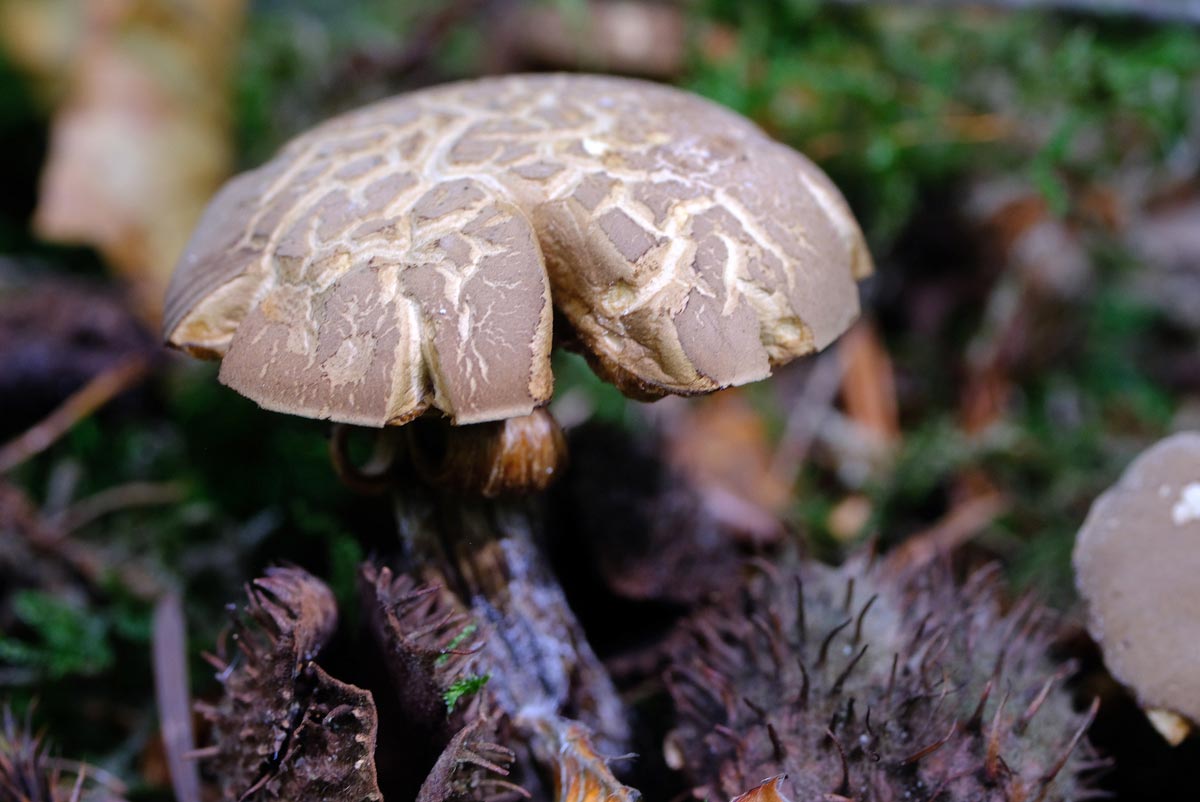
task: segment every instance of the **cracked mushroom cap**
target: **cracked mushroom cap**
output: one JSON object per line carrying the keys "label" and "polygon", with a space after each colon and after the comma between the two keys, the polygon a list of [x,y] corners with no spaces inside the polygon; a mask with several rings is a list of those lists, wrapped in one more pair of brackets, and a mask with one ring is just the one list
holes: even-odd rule
{"label": "cracked mushroom cap", "polygon": [[[1105,661],[1112,675],[1134,690],[1144,709],[1164,712],[1200,723],[1200,432],[1185,432],[1164,439],[1139,456],[1126,470],[1119,482],[1097,499],[1077,537],[1074,554],[1077,587],[1088,606],[1090,632],[1103,649]],[[1160,728],[1161,717],[1151,717]]]}
{"label": "cracked mushroom cap", "polygon": [[168,292],[164,332],[169,343],[195,355],[222,359],[221,381],[269,409],[369,426],[405,423],[432,406],[460,425],[524,415],[547,402],[552,392],[550,358],[555,308],[571,331],[558,334],[584,352],[601,375],[636,397],[702,393],[767,377],[773,367],[828,345],[859,313],[856,281],[872,270],[861,232],[839,191],[810,160],[771,139],[748,120],[681,90],[638,81],[596,76],[540,75],[482,79],[413,92],[335,118],[294,139],[269,163],[232,179],[212,201],[182,258]]}

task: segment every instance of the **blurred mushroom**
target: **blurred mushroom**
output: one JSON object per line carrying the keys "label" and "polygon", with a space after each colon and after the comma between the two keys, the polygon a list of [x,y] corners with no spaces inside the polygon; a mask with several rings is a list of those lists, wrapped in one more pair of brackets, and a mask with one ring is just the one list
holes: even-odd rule
{"label": "blurred mushroom", "polygon": [[1118,483],[1097,499],[1077,536],[1074,555],[1077,588],[1088,605],[1088,628],[1103,650],[1106,665],[1115,678],[1131,688],[1154,725],[1166,739],[1177,745],[1200,720],[1200,570],[1200,432],[1183,432],[1163,440],[1138,457],[1127,469]]}
{"label": "blurred mushroom", "polygon": [[687,64],[687,21],[683,8],[678,5],[637,0],[589,0],[570,6],[525,1],[501,16],[489,57],[492,66],[498,71],[510,71],[514,68],[548,68],[568,70],[593,70],[668,80],[678,76]]}
{"label": "blurred mushroom", "polygon": [[[636,399],[698,394],[765,378],[774,367],[830,344],[859,312],[856,280],[872,270],[863,236],[839,192],[817,167],[736,114],[685,92],[638,81],[591,76],[548,75],[483,79],[412,93],[334,118],[292,141],[274,160],[229,182],[210,204],[175,273],[167,298],[164,332],[168,343],[197,356],[222,359],[220,380],[268,409],[380,429],[424,419],[405,430],[412,462],[426,479],[456,494],[453,501],[410,497],[397,503],[404,540],[428,580],[454,589],[509,653],[505,660],[538,676],[505,709],[535,742],[560,713],[578,718],[595,730],[601,749],[621,748],[628,734],[622,705],[534,543],[534,521],[518,507],[464,503],[473,494],[494,498],[542,489],[559,472],[563,438],[545,407],[553,392],[549,353],[555,340],[584,353],[599,374]],[[382,472],[374,477],[401,494],[408,485]]]}

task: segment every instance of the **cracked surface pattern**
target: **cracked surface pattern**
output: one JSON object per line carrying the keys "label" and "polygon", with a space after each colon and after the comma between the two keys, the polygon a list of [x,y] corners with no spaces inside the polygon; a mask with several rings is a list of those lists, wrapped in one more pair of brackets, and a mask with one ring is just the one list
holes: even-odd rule
{"label": "cracked surface pattern", "polygon": [[829,344],[858,316],[857,279],[871,272],[871,261],[857,224],[837,189],[816,166],[736,114],[686,92],[639,81],[595,76],[542,75],[481,79],[409,93],[332,119],[291,141],[273,160],[230,181],[210,204],[176,271],[167,299],[165,330],[169,343],[197,355],[222,358],[221,381],[270,409],[370,426],[404,423],[433,406],[460,424],[524,415],[550,400],[553,310],[574,330],[569,335],[602,375],[632,395],[695,394],[762,379],[775,366]]}

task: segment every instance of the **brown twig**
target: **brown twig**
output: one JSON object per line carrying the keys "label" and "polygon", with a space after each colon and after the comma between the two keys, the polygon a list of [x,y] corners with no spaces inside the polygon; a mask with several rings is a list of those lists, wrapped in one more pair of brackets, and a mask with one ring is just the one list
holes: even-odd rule
{"label": "brown twig", "polygon": [[0,447],[0,474],[6,473],[49,447],[74,426],[117,396],[134,386],[144,378],[149,368],[149,362],[144,356],[134,356],[126,359],[92,378],[86,385],[70,396],[47,417],[22,434]]}
{"label": "brown twig", "polygon": [[139,599],[154,600],[163,593],[161,581],[139,561],[134,559],[116,559],[97,547],[74,538],[57,528],[54,516],[40,516],[25,492],[13,484],[0,480],[0,524],[7,523],[5,531],[24,541],[31,550],[49,555],[90,584],[99,586],[106,577],[114,573],[120,577],[122,586]]}
{"label": "brown twig", "polygon": [[[102,787],[107,794],[103,797],[112,802],[116,802],[115,798],[123,798],[128,789],[125,783],[117,776],[111,772],[92,764],[81,761],[59,757],[48,757],[47,763],[53,770],[76,777],[76,793],[82,790],[82,780],[96,784]],[[87,797],[91,799],[96,798],[96,793]],[[82,796],[74,798],[82,799]]]}
{"label": "brown twig", "polygon": [[[1129,16],[1162,22],[1200,23],[1200,0],[903,0],[904,4],[943,9],[955,9],[973,5],[990,6],[1009,11],[1027,10],[1064,11],[1086,14],[1109,16]],[[898,0],[836,0],[843,5],[896,5]]]}
{"label": "brown twig", "polygon": [[[947,144],[980,145],[1017,139],[1021,129],[1016,122],[998,114],[963,111],[947,114],[934,120],[902,120],[891,126],[889,133],[896,146],[909,148],[932,144]],[[845,153],[850,143],[843,133],[831,131],[813,137],[802,143],[804,152],[817,160],[830,159]]]}
{"label": "brown twig", "polygon": [[172,786],[177,802],[201,802],[201,788],[197,761],[187,758],[196,749],[192,725],[187,658],[187,634],[181,599],[177,593],[169,592],[161,597],[156,605],[153,622],[153,660],[156,697],[159,713],[161,735],[166,754]]}
{"label": "brown twig", "polygon": [[51,519],[56,537],[63,537],[86,526],[107,515],[134,507],[168,505],[181,502],[185,496],[185,486],[176,482],[132,482],[98,492],[77,502]]}
{"label": "brown twig", "polygon": [[999,492],[971,497],[956,505],[931,527],[910,537],[887,556],[889,570],[912,571],[928,565],[940,555],[951,553],[971,539],[1007,509],[1009,503]]}
{"label": "brown twig", "polygon": [[157,597],[163,588],[160,579],[138,560],[118,560],[100,548],[71,538],[60,538],[50,534],[46,537],[30,539],[31,545],[58,558],[91,585],[101,587],[106,578],[114,574],[119,578],[124,590],[140,600],[148,601]]}

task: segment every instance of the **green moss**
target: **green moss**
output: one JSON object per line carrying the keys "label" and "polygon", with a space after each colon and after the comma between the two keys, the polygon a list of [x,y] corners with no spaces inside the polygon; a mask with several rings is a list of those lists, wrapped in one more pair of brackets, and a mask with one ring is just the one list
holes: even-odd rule
{"label": "green moss", "polygon": [[94,675],[109,669],[113,663],[113,651],[109,641],[111,622],[108,618],[79,604],[64,600],[42,591],[26,590],[15,593],[11,601],[12,609],[18,621],[29,630],[29,637],[0,636],[0,661],[35,669],[51,681],[74,675]]}
{"label": "green moss", "polygon": [[471,674],[456,680],[443,694],[443,699],[446,705],[447,713],[452,713],[459,701],[477,693],[485,686],[490,679],[490,674],[477,675]]}

